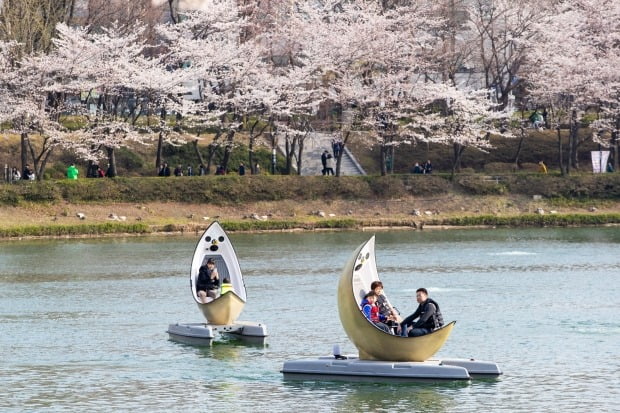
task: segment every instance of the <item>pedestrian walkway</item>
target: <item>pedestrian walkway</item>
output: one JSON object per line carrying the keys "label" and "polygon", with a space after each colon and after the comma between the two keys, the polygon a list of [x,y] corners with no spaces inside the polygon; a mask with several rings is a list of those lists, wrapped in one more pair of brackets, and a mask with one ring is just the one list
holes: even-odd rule
{"label": "pedestrian walkway", "polygon": [[[314,132],[305,139],[302,163],[301,175],[305,176],[322,175],[322,170],[321,155],[324,150],[328,150],[333,156],[332,145],[332,141],[335,135],[327,133]],[[341,167],[340,172],[341,176],[345,176],[366,175],[366,173],[346,146],[341,158]],[[284,153],[283,142],[279,142],[280,150]],[[336,160],[334,160],[334,171],[336,168]]]}

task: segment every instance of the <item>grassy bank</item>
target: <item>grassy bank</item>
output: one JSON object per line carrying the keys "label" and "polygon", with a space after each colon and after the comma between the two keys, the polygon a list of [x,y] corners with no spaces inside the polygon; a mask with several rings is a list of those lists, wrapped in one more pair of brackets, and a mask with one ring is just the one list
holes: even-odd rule
{"label": "grassy bank", "polygon": [[620,199],[620,174],[589,174],[564,176],[533,174],[509,174],[503,175],[463,174],[451,181],[447,175],[402,175],[353,177],[247,176],[217,176],[160,178],[142,177],[106,179],[50,180],[39,182],[22,182],[12,185],[0,185],[0,205],[18,206],[24,203],[56,203],[64,201],[75,204],[84,203],[135,202],[178,202],[192,204],[232,205],[252,202],[294,200],[298,201],[343,199],[348,200],[381,199],[393,199],[409,196],[431,196],[452,193],[474,195],[506,194],[539,195],[548,198],[582,199]]}
{"label": "grassy bank", "polygon": [[158,178],[142,178],[51,180],[0,186],[0,238],[44,236],[99,236],[109,234],[138,234],[201,231],[215,218],[229,231],[360,229],[372,227],[403,227],[420,229],[435,226],[492,226],[497,227],[602,225],[620,223],[620,174],[559,176],[532,174],[486,175],[458,175],[453,181],[442,175],[427,176],[407,175],[351,177],[249,176]]}

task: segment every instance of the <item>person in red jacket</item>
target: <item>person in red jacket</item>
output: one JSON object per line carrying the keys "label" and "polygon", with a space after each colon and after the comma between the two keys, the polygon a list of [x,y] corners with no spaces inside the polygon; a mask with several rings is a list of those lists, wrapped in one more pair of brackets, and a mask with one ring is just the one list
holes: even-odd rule
{"label": "person in red jacket", "polygon": [[365,296],[360,305],[363,313],[368,320],[372,322],[375,326],[388,333],[390,333],[390,328],[382,321],[386,321],[386,318],[379,312],[379,308],[376,304],[377,298],[377,294],[373,291],[369,291]]}

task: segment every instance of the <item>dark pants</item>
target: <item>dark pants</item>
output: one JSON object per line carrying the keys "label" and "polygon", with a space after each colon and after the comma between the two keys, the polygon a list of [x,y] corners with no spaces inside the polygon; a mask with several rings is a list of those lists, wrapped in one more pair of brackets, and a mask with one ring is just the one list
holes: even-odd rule
{"label": "dark pants", "polygon": [[391,329],[390,328],[387,324],[380,322],[373,322],[373,324],[384,331],[388,333],[391,333]]}
{"label": "dark pants", "polygon": [[424,328],[414,328],[410,330],[408,334],[409,337],[415,337],[425,335],[431,332],[430,329]]}

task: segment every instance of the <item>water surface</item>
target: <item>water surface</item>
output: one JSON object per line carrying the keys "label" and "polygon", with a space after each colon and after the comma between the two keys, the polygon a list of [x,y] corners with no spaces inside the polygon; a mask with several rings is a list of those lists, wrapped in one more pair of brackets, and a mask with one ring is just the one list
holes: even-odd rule
{"label": "water surface", "polygon": [[350,354],[356,352],[341,329],[336,303],[336,286],[341,269],[355,248],[373,234],[357,232],[282,234],[231,234],[243,270],[249,299],[240,319],[267,323],[270,335],[265,346],[250,346],[234,340],[219,340],[210,347],[185,346],[168,340],[165,330],[170,322],[201,322],[201,315],[190,295],[187,275],[197,236],[4,242],[0,244],[0,408],[4,411],[312,411],[446,411],[620,411],[620,232],[617,228],[579,229],[404,231],[377,233],[377,264],[389,298],[405,315],[415,309],[415,289],[423,285],[440,304],[446,320],[457,320],[456,327],[438,357],[472,357],[498,362],[505,373],[499,380],[435,384],[382,384],[284,381],[279,370],[285,360],[329,354],[334,343]]}

